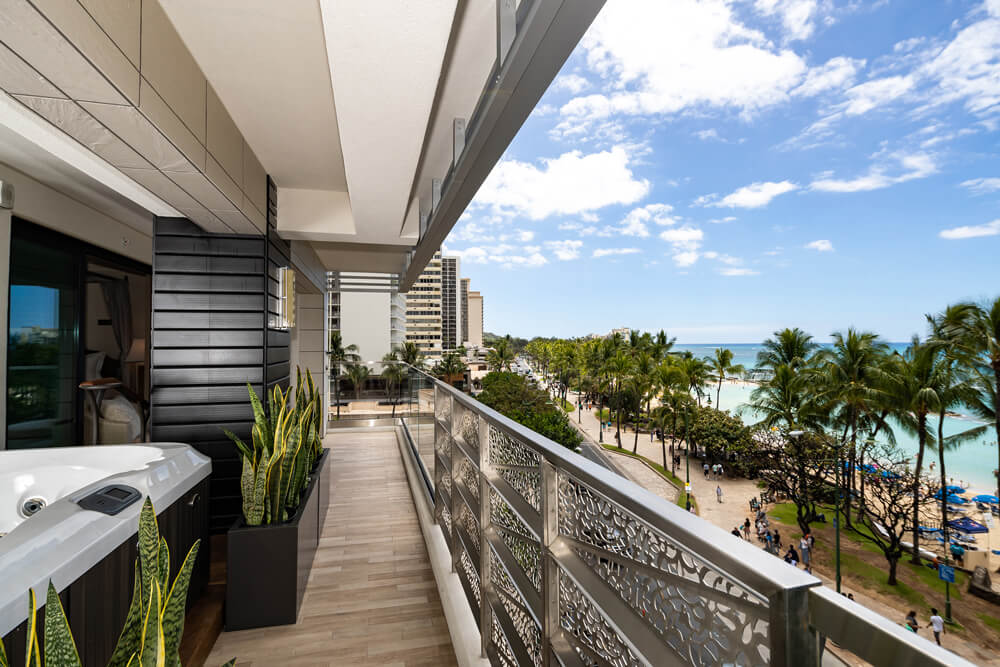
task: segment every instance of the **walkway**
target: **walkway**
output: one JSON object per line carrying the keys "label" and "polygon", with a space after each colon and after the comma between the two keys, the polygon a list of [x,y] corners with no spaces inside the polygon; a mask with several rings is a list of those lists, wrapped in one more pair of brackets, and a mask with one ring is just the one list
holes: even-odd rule
{"label": "walkway", "polygon": [[387,430],[367,431],[335,431],[323,441],[331,453],[330,507],[297,624],[221,634],[205,665],[216,666],[237,655],[237,665],[249,667],[280,665],[284,667],[305,666],[391,665],[401,667],[426,667],[456,664],[449,633],[393,431]]}

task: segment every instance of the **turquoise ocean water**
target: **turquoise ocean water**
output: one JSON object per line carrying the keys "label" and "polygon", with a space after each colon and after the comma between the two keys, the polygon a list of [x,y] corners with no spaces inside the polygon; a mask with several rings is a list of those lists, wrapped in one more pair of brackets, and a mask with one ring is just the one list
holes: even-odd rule
{"label": "turquoise ocean water", "polygon": [[[997,466],[997,445],[994,432],[991,428],[986,434],[975,441],[967,443],[957,449],[946,452],[946,466],[947,476],[957,481],[964,481],[979,492],[993,493],[995,482],[992,472]],[[761,344],[700,344],[696,345],[675,345],[673,351],[689,351],[697,357],[714,357],[715,348],[724,347],[733,351],[734,364],[740,364],[749,369],[755,366],[757,353],[761,348]],[[754,423],[758,418],[753,411],[745,407],[753,388],[723,383],[719,401],[722,409],[739,414],[746,423]],[[971,417],[946,417],[944,427],[945,435],[958,433],[983,423]],[[918,447],[916,437],[906,433],[899,428],[894,428],[897,444],[904,451],[916,453]],[[892,343],[890,348],[902,352],[908,345],[904,343]],[[936,451],[925,453],[925,460],[937,461]],[[717,400],[714,388],[711,393],[713,405]]]}

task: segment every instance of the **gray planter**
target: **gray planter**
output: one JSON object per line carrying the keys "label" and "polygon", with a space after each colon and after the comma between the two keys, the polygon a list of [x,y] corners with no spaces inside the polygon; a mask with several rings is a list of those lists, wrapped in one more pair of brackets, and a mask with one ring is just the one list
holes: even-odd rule
{"label": "gray planter", "polygon": [[246,526],[241,517],[228,532],[225,628],[230,631],[295,623],[318,545],[328,502],[328,477],[326,466],[329,455],[325,450],[319,459],[298,511],[288,523],[260,526]]}

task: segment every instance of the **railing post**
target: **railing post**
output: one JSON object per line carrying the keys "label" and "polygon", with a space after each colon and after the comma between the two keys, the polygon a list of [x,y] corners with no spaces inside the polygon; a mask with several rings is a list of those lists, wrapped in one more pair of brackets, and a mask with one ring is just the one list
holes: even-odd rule
{"label": "railing post", "polygon": [[489,423],[483,414],[478,414],[479,453],[478,476],[480,489],[480,624],[482,657],[487,658],[492,632],[492,610],[489,600],[489,593],[492,589],[490,547],[487,533],[491,524],[491,488],[486,474],[489,467]]}
{"label": "railing post", "polygon": [[810,587],[786,588],[770,598],[770,634],[771,648],[770,665],[777,667],[820,667],[820,645],[816,631],[810,626],[809,597]]}
{"label": "railing post", "polygon": [[542,616],[541,620],[542,640],[542,660],[544,666],[559,664],[553,657],[551,641],[560,628],[559,609],[559,587],[558,566],[549,549],[557,538],[559,533],[558,518],[558,490],[559,478],[557,468],[543,458],[540,463],[542,488],[541,500],[542,533],[541,538],[542,572]]}

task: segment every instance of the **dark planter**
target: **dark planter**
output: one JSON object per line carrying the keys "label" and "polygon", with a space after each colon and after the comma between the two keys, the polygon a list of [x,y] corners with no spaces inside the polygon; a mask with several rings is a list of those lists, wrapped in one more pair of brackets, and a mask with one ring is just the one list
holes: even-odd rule
{"label": "dark planter", "polygon": [[226,615],[225,626],[227,631],[291,624],[296,622],[322,529],[322,519],[325,515],[328,498],[326,465],[329,455],[325,450],[318,461],[297,512],[288,523],[246,527],[241,517],[228,532],[227,558]]}

